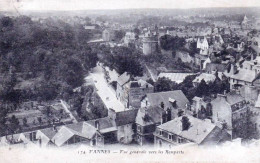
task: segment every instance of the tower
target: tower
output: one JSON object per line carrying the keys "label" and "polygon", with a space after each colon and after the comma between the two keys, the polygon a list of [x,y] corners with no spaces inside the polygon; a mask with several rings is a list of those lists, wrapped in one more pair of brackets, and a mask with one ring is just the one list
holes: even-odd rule
{"label": "tower", "polygon": [[148,55],[152,54],[158,50],[158,37],[157,33],[153,34],[150,30],[146,33],[145,34],[142,42],[143,44],[143,53],[144,55]]}

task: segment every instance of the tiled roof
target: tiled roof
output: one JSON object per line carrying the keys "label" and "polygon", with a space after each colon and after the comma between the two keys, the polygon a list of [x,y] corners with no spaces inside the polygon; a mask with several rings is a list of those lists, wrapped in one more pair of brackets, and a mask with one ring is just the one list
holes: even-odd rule
{"label": "tiled roof", "polygon": [[132,109],[124,111],[120,112],[117,112],[116,115],[116,125],[119,126],[120,126],[128,124],[134,123],[137,115],[138,109]]}
{"label": "tiled roof", "polygon": [[[161,107],[155,106],[150,106],[152,107],[144,108],[140,108],[138,111],[136,119],[136,123],[142,126],[144,126],[154,124],[161,122],[161,118],[164,112],[164,111]],[[147,115],[147,118],[145,118],[145,115]]]}
{"label": "tiled roof", "polygon": [[163,124],[157,127],[161,129],[177,135],[194,142],[198,144],[200,144],[213,130],[216,126],[213,124],[209,122],[195,118],[191,116],[185,116],[188,117],[190,123],[191,123],[190,127],[186,130],[183,131],[181,127],[179,126],[182,126],[182,121],[181,123],[182,117],[175,118],[175,119]]}
{"label": "tiled roof", "polygon": [[130,75],[126,74],[128,73],[127,72],[123,73],[123,74],[119,76],[117,82],[120,83],[118,84],[122,86],[123,85],[129,81],[130,79]]}
{"label": "tiled roof", "polygon": [[176,100],[177,106],[178,107],[184,109],[189,101],[188,100],[181,90],[176,90],[174,91],[161,92],[153,93],[148,93],[147,96],[148,101],[150,104],[150,106],[161,106],[161,102],[163,102],[165,107],[165,108],[170,107],[169,98],[174,99]]}

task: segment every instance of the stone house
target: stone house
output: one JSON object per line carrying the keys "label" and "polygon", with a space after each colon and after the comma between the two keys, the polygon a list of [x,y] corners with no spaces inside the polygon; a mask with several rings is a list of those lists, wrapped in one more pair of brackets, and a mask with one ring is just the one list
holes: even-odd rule
{"label": "stone house", "polygon": [[134,139],[135,135],[135,120],[137,115],[138,109],[132,109],[119,112],[115,112],[114,110],[110,109],[109,109],[108,113],[108,117],[114,121],[116,121],[115,122],[117,129],[117,140],[118,142],[123,144],[127,144],[131,143]]}
{"label": "stone house", "polygon": [[137,81],[128,81],[130,80],[130,76],[126,75],[126,72],[119,77],[117,84],[117,96],[127,109],[128,108],[140,108],[141,104],[141,99],[148,93],[152,93],[154,92],[154,88],[152,85],[141,79],[140,79]]}
{"label": "stone house", "polygon": [[211,101],[213,114],[212,116],[212,120],[216,125],[221,126],[226,129],[230,134],[232,136],[232,140],[238,137],[243,138],[247,136],[246,130],[248,122],[248,116],[247,118],[248,111],[248,107],[246,101],[241,95],[234,91],[227,94],[218,94],[216,99],[215,99]]}
{"label": "stone house", "polygon": [[190,143],[194,143],[198,145],[214,145],[222,143],[228,140],[230,140],[230,135],[224,130],[215,125],[208,121],[195,118],[191,116],[181,116],[156,127],[156,131],[154,133],[154,143],[155,147],[159,147],[170,148],[177,145]]}
{"label": "stone house", "polygon": [[151,107],[141,108],[139,109],[137,114],[136,121],[136,140],[139,145],[152,144],[154,141],[153,132],[155,131],[156,127],[157,126],[167,121],[167,118],[166,120],[167,115],[165,111],[161,107],[155,106],[149,106]]}

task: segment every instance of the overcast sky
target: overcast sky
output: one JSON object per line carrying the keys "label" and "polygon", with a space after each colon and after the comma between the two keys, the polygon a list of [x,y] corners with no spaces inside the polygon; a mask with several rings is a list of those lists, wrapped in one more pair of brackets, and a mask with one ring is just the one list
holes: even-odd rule
{"label": "overcast sky", "polygon": [[218,7],[245,7],[260,6],[260,0],[0,0],[0,9],[8,10],[10,8],[16,7],[22,10],[73,10],[96,9],[119,9],[140,8],[182,8],[187,9],[185,8]]}

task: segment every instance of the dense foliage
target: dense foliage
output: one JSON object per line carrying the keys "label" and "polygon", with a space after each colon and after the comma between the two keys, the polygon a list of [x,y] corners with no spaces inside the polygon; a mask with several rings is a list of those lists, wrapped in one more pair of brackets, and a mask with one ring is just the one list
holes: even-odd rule
{"label": "dense foliage", "polygon": [[[10,96],[17,100],[33,99],[48,100],[56,98],[66,87],[71,89],[82,85],[84,81],[84,76],[90,69],[96,65],[97,60],[97,56],[87,44],[87,41],[93,36],[90,32],[84,29],[82,25],[76,25],[72,26],[60,20],[54,20],[50,18],[44,20],[40,22],[34,22],[29,17],[21,16],[16,18],[4,17],[0,19],[0,72],[7,80],[1,82],[4,91],[1,91],[1,99],[11,100]],[[19,92],[22,92],[23,96],[19,96]],[[25,85],[30,85],[29,87]]]}

